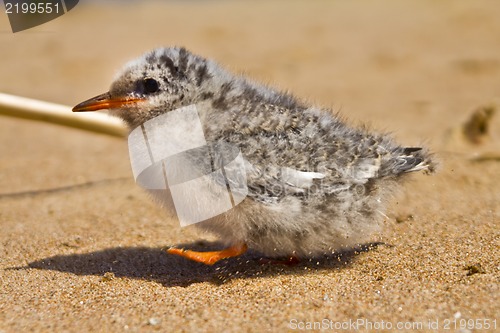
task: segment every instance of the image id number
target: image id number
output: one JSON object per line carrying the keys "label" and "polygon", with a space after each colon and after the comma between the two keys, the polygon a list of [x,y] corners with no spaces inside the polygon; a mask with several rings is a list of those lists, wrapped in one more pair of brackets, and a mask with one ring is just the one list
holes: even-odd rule
{"label": "image id number", "polygon": [[445,319],[443,325],[444,323],[443,329],[447,330],[451,329],[454,330],[458,329],[479,330],[488,330],[493,329],[494,331],[497,327],[497,319]]}
{"label": "image id number", "polygon": [[27,2],[17,3],[14,4],[10,2],[5,2],[6,14],[21,14],[19,13],[28,14],[26,13],[35,14],[43,14],[60,13],[60,7],[59,3],[53,3],[49,2],[45,3],[31,3]]}

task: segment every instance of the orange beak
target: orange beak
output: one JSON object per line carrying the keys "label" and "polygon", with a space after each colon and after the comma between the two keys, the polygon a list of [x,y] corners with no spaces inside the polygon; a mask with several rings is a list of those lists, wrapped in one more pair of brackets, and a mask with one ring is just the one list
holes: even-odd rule
{"label": "orange beak", "polygon": [[110,93],[108,92],[103,94],[102,94],[85,101],[75,106],[72,110],[74,112],[82,112],[95,111],[105,109],[113,109],[137,103],[146,100],[143,98],[131,97],[127,97],[111,98]]}

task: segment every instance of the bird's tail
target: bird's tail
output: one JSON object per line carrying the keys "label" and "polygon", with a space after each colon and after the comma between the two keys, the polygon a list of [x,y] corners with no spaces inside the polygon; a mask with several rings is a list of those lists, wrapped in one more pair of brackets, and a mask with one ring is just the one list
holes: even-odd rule
{"label": "bird's tail", "polygon": [[396,159],[396,165],[394,166],[394,170],[396,174],[406,173],[416,171],[424,171],[430,173],[434,172],[436,168],[436,163],[433,158],[432,154],[431,154],[422,148],[418,147],[409,147],[405,148],[402,148],[402,150],[398,151],[398,155]]}

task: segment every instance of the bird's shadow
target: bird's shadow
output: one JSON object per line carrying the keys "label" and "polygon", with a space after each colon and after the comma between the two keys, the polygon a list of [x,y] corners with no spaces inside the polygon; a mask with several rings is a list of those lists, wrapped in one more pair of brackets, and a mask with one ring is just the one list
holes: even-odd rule
{"label": "bird's shadow", "polygon": [[[265,264],[261,263],[262,256],[257,253],[250,251],[240,257],[223,260],[212,266],[196,263],[180,257],[166,253],[165,248],[135,247],[117,247],[88,253],[54,256],[31,262],[26,266],[9,268],[13,269],[35,269],[52,270],[80,275],[90,275],[101,276],[105,280],[116,277],[138,279],[158,282],[166,287],[181,286],[188,286],[195,283],[208,282],[218,286],[236,278],[251,278],[287,274],[291,275],[306,274],[309,268],[313,270],[324,270],[345,267],[351,263],[358,254],[368,251],[384,243],[369,243],[337,253],[303,261],[293,266],[274,264]],[[221,244],[216,243],[192,244],[182,244],[178,246],[200,251],[210,251],[223,248]]]}

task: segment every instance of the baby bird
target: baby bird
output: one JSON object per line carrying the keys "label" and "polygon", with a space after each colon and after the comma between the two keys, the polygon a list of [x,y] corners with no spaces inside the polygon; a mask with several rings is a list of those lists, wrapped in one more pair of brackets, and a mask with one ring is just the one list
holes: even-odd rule
{"label": "baby bird", "polygon": [[394,191],[397,184],[410,172],[422,170],[429,173],[434,171],[436,165],[427,149],[400,146],[386,135],[371,133],[364,128],[351,128],[329,110],[312,106],[288,94],[230,73],[213,61],[196,55],[181,47],[156,49],[127,64],[114,81],[109,91],[75,106],[74,112],[108,109],[110,113],[123,119],[131,130],[154,118],[185,106],[196,105],[206,141],[212,144],[226,143],[237,147],[244,158],[248,191],[244,200],[233,209],[195,225],[216,235],[229,246],[221,251],[199,252],[171,247],[167,252],[210,265],[222,259],[242,255],[249,247],[271,258],[303,258],[328,253],[363,242],[381,227],[385,203]]}

